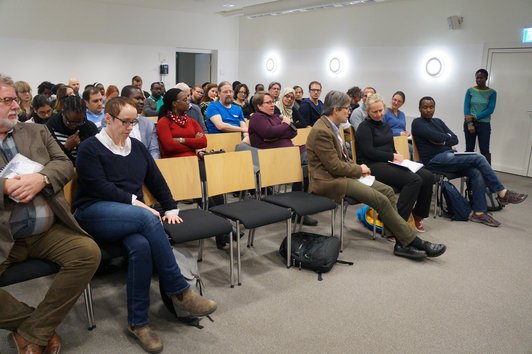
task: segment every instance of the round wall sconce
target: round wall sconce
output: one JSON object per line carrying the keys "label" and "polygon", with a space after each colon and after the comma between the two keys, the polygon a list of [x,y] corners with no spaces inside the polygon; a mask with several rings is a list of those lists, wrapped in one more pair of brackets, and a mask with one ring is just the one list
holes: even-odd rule
{"label": "round wall sconce", "polygon": [[330,59],[329,64],[329,69],[332,73],[336,74],[340,72],[342,68],[342,64],[341,60],[337,57],[334,57]]}
{"label": "round wall sconce", "polygon": [[271,57],[266,60],[266,70],[270,72],[271,72],[275,71],[276,67],[276,61],[272,58]]}
{"label": "round wall sconce", "polygon": [[440,59],[436,57],[431,57],[433,58],[428,59],[425,68],[427,74],[433,77],[436,77],[441,74],[443,69],[443,65]]}

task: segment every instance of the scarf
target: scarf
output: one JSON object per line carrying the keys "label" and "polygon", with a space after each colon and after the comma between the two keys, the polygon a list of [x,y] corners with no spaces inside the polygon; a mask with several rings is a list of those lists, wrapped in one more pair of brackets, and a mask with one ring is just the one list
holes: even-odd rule
{"label": "scarf", "polygon": [[168,118],[183,128],[185,127],[188,119],[188,117],[186,114],[182,116],[178,116],[174,115],[171,111],[168,111],[166,115]]}
{"label": "scarf", "polygon": [[280,110],[280,114],[285,117],[288,117],[293,124],[293,116],[292,118],[293,111],[293,107],[295,100],[296,99],[293,100],[291,105],[286,107],[283,103],[283,99],[286,95],[290,93],[295,96],[295,91],[292,87],[287,87],[282,90],[280,97],[280,99],[275,103],[276,107]]}

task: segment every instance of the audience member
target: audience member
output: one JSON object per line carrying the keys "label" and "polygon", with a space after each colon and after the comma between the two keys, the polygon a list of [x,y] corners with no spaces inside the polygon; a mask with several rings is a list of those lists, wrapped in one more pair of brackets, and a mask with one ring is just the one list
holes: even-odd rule
{"label": "audience member", "polygon": [[191,103],[195,104],[199,106],[203,97],[204,93],[203,88],[200,86],[194,86],[191,91]]}
{"label": "audience member", "polygon": [[[130,139],[129,135],[137,120],[137,111],[127,98],[120,97],[110,99],[105,108],[106,127],[95,136],[80,145],[78,167],[78,188],[74,203],[76,220],[99,242],[122,242],[128,254],[127,306],[128,310],[128,324],[127,331],[138,340],[143,349],[151,353],[159,353],[163,347],[162,341],[149,324],[150,283],[155,267],[162,287],[171,299],[176,310],[186,311],[195,316],[206,316],[215,311],[217,306],[215,302],[199,295],[192,289],[182,275],[161,222],[178,223],[184,221],[178,216],[179,210],[164,179],[155,162],[143,144],[135,139]],[[143,184],[154,195],[165,211],[163,216],[143,202]]]}
{"label": "audience member", "polygon": [[75,95],[82,97],[81,96],[79,92],[80,88],[80,83],[78,79],[74,77],[71,77],[68,81],[68,86],[72,87],[74,91]]}
{"label": "audience member", "polygon": [[365,105],[365,102],[369,94],[376,94],[376,90],[372,87],[367,87],[363,90],[363,94],[362,98],[363,102],[359,107],[352,111],[352,112],[349,119],[350,124],[352,125],[355,130],[355,132],[359,124],[367,117],[367,113]]}
{"label": "audience member", "polygon": [[88,120],[95,124],[99,131],[102,129],[102,125],[104,118],[103,101],[101,93],[99,89],[90,85],[83,93],[83,99],[87,108],[86,112],[86,116]]}
{"label": "audience member", "polygon": [[207,131],[205,120],[200,108],[196,105],[191,102],[191,89],[186,83],[182,82],[176,85],[175,88],[178,88],[186,93],[189,108],[187,112],[188,117],[194,119],[200,126],[204,132]]}
{"label": "audience member", "polygon": [[496,104],[497,94],[495,90],[486,85],[488,77],[488,71],[484,69],[478,69],[475,74],[476,86],[469,88],[466,92],[464,100],[464,130],[466,147],[466,151],[470,152],[474,151],[477,138],[479,146],[480,152],[487,160],[491,166],[490,140],[491,130],[491,115],[494,111]]}
{"label": "audience member", "polygon": [[163,106],[159,113],[160,118],[157,125],[157,132],[162,150],[162,157],[172,157],[195,156],[197,149],[204,149],[207,145],[207,140],[201,127],[196,121],[187,116],[187,113],[189,105],[187,97],[187,92],[176,88],[167,91],[163,99]]}
{"label": "audience member", "polygon": [[240,81],[236,80],[237,81],[233,81],[232,86],[232,90],[235,92],[237,92],[237,88],[241,83]]}
{"label": "audience member", "polygon": [[52,116],[45,124],[64,152],[74,165],[76,165],[77,148],[80,142],[96,134],[99,130],[94,123],[86,119],[86,108],[83,100],[77,96],[68,96],[62,99],[63,108],[62,113]]}
{"label": "audience member", "polygon": [[[43,299],[35,308],[18,300],[4,289],[0,287],[0,306],[1,328],[10,331],[9,337],[19,353],[43,353],[59,353],[61,346],[61,340],[55,331],[77,300],[98,267],[100,259],[100,249],[78,224],[71,214],[63,193],[63,187],[71,179],[73,172],[72,164],[54,141],[46,127],[36,124],[17,124],[17,97],[13,81],[8,77],[0,75],[0,157],[0,169],[4,167],[19,151],[23,151],[26,157],[45,166],[39,173],[23,174],[10,178],[0,178],[0,185],[4,195],[0,213],[2,221],[0,225],[0,275],[13,264],[34,258],[43,259],[57,263],[60,268]],[[39,287],[34,287],[32,292],[40,292]]]}
{"label": "audience member", "polygon": [[150,94],[142,89],[143,81],[141,77],[137,75],[136,75],[132,78],[132,82],[131,85],[138,88],[143,91],[145,98],[147,98],[151,95]]}
{"label": "audience member", "polygon": [[303,118],[298,110],[294,108],[295,96],[295,92],[293,88],[289,87],[283,89],[281,95],[281,99],[275,103],[275,113],[283,117],[281,118],[288,118],[292,124],[293,123],[296,128],[305,128],[308,124]]}
{"label": "audience member", "polygon": [[295,109],[299,111],[300,105],[303,99],[304,93],[302,86],[296,85],[292,87],[294,88],[295,96],[294,109]]}
{"label": "audience member", "polygon": [[134,125],[130,133],[130,138],[135,138],[143,143],[148,150],[153,159],[160,159],[160,154],[159,143],[154,122],[149,118],[143,116],[144,102],[144,96],[142,90],[139,89],[131,85],[126,85],[121,92],[121,96],[130,99],[137,110],[137,118],[138,124]]}
{"label": "audience member", "polygon": [[382,120],[385,123],[390,127],[394,136],[410,136],[410,132],[406,130],[406,118],[405,113],[399,110],[405,101],[405,95],[402,91],[398,91],[393,94],[392,98],[391,107],[386,109],[386,112]]}
{"label": "audience member", "polygon": [[30,123],[45,124],[52,115],[53,114],[53,110],[47,97],[43,95],[36,95],[32,101],[33,113],[31,118],[24,122]]}
{"label": "audience member", "polygon": [[255,113],[255,108],[253,104],[253,97],[259,92],[263,92],[264,90],[264,85],[260,83],[259,83],[255,85],[255,90],[254,95],[250,97],[249,99],[249,103],[253,113],[254,111]]}
{"label": "audience member", "polygon": [[230,82],[224,81],[218,85],[218,91],[219,101],[213,102],[208,106],[206,113],[206,123],[209,133],[238,132],[243,132],[244,138],[247,137],[247,127],[242,110],[238,105],[232,104],[232,97],[233,93]]}
{"label": "audience member", "polygon": [[153,82],[150,87],[151,94],[144,102],[144,114],[147,116],[157,116],[160,108],[163,104],[162,95],[162,87],[160,82]]}
{"label": "audience member", "polygon": [[236,105],[240,106],[246,119],[249,119],[250,115],[255,111],[251,108],[251,104],[247,101],[247,99],[249,95],[249,90],[246,84],[239,84],[236,89],[233,96],[233,101]]}
{"label": "audience member", "polygon": [[412,213],[416,228],[418,232],[425,232],[423,225],[423,219],[428,217],[432,198],[432,188],[434,180],[434,176],[428,169],[422,168],[415,173],[406,168],[397,166],[388,162],[402,163],[407,158],[396,152],[392,131],[390,127],[382,120],[385,113],[386,107],[382,98],[379,94],[373,94],[368,97],[366,101],[368,116],[359,126],[356,132],[357,152],[357,164],[367,164],[377,180],[400,191],[397,206],[398,212],[403,219],[407,221]]}
{"label": "audience member", "polygon": [[473,211],[469,220],[497,228],[501,224],[487,213],[486,196],[486,187],[493,193],[497,193],[497,198],[502,205],[522,203],[528,195],[515,192],[507,189],[500,181],[484,156],[479,154],[456,154],[451,147],[458,144],[458,138],[445,124],[440,118],[433,118],[435,110],[435,100],[429,96],[421,98],[419,105],[421,117],[414,120],[412,124],[412,133],[423,163],[429,170],[455,173],[469,178],[472,191],[472,207]]}
{"label": "audience member", "polygon": [[321,94],[322,87],[321,83],[316,81],[312,81],[309,85],[309,93],[310,97],[303,99],[300,105],[299,111],[304,119],[308,125],[313,126],[315,122],[319,119],[322,114],[323,108],[323,102],[319,98]]}
{"label": "audience member", "polygon": [[342,143],[338,128],[341,124],[347,122],[350,100],[347,94],[337,91],[331,91],[326,95],[323,110],[324,114],[313,127],[307,140],[307,149],[309,165],[310,192],[329,197],[339,203],[345,195],[351,197],[376,209],[384,223],[385,228],[384,233],[388,236],[394,236],[397,241],[394,248],[394,255],[415,259],[439,256],[445,252],[446,248],[443,244],[434,244],[416,237],[416,233],[398,213],[396,207],[397,198],[392,188],[378,181],[374,181],[370,187],[357,179],[371,175],[371,170],[365,165],[358,165],[348,158],[347,152]]}
{"label": "audience member", "polygon": [[73,96],[75,95],[74,91],[72,87],[66,85],[62,85],[59,89],[58,87],[56,99],[54,107],[54,113],[61,113],[62,111],[62,99],[67,96]]}
{"label": "audience member", "polygon": [[120,94],[118,87],[114,85],[109,85],[107,88],[105,95],[106,99],[106,102],[110,100],[111,98],[118,97]]}
{"label": "audience member", "polygon": [[268,91],[273,99],[274,99],[274,103],[275,103],[279,100],[281,88],[281,84],[278,82],[271,82],[268,87]]}
{"label": "audience member", "polygon": [[356,109],[360,106],[359,103],[363,95],[362,90],[357,86],[352,86],[347,92],[347,94],[350,98],[350,111],[349,116]]}
{"label": "audience member", "polygon": [[204,90],[205,94],[202,99],[200,105],[200,109],[203,116],[206,120],[206,112],[208,107],[210,103],[217,100],[218,98],[218,91],[217,84],[213,83],[209,83],[205,86]]}
{"label": "audience member", "polygon": [[41,94],[47,97],[48,97],[49,101],[52,101],[53,99],[52,94],[52,90],[54,86],[54,84],[48,81],[43,81],[38,87],[38,94]]}
{"label": "audience member", "polygon": [[18,119],[21,123],[31,118],[32,114],[32,94],[30,85],[24,81],[18,81],[14,83],[17,95],[17,103],[19,104]]}

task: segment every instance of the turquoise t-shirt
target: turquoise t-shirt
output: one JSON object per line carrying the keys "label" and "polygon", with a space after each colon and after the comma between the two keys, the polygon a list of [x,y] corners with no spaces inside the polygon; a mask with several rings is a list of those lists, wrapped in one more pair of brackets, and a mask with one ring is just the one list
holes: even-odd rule
{"label": "turquoise t-shirt", "polygon": [[474,121],[483,122],[490,122],[491,119],[491,115],[494,111],[496,104],[496,91],[490,88],[486,90],[481,90],[471,87],[466,91],[464,103],[464,115],[472,115],[475,117]]}

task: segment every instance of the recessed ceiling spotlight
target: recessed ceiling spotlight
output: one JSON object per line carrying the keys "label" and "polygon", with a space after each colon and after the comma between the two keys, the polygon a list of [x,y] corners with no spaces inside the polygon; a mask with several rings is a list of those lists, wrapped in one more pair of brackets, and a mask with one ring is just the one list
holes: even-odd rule
{"label": "recessed ceiling spotlight", "polygon": [[236,6],[235,4],[225,4],[221,6],[224,8],[232,8]]}

